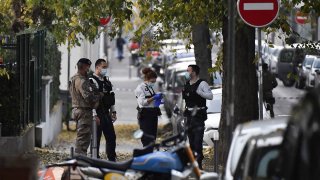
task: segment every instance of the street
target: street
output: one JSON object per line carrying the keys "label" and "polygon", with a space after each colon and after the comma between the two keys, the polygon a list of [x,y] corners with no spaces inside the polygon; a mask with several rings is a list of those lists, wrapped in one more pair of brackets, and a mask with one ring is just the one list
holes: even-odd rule
{"label": "street", "polygon": [[292,107],[301,99],[306,92],[306,90],[304,90],[298,89],[293,86],[294,87],[285,87],[282,82],[277,79],[278,83],[278,86],[273,90],[273,94],[276,100],[274,107],[275,116],[287,116],[291,114]]}

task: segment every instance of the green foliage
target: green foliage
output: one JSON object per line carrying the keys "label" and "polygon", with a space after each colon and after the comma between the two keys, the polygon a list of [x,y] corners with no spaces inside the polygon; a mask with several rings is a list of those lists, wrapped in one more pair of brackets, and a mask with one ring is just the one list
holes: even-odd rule
{"label": "green foliage", "polygon": [[0,97],[1,95],[0,102],[0,123],[2,124],[1,135],[4,136],[12,136],[17,135],[20,133],[21,129],[19,123],[19,83],[17,75],[13,72],[11,71],[7,71],[7,72],[10,77],[10,79],[9,79],[5,76],[0,76],[0,83],[2,88],[0,88]]}
{"label": "green foliage", "polygon": [[115,0],[111,1],[107,0],[86,0],[82,1],[68,0],[61,0],[57,1],[49,0],[29,0],[25,1],[15,0],[0,0],[0,17],[5,17],[0,19],[0,33],[19,32],[29,28],[37,29],[45,27],[46,28],[53,33],[58,43],[64,43],[69,40],[71,46],[79,45],[79,40],[84,38],[93,41],[98,37],[99,33],[100,18],[105,17],[112,16],[111,29],[110,35],[115,36],[119,30],[119,27],[122,27],[124,20],[129,19],[132,13],[131,9],[132,3],[124,0]]}
{"label": "green foliage", "polygon": [[151,33],[151,39],[156,42],[160,40],[169,38],[174,36],[189,40],[189,43],[192,42],[192,38],[191,34],[192,30],[192,26],[198,24],[207,23],[210,29],[215,30],[221,29],[222,24],[223,6],[222,1],[204,0],[164,0],[160,1],[138,0],[135,5],[139,12],[140,13],[134,14],[133,18],[138,18],[142,19],[143,23],[137,24],[138,28],[134,29],[136,37],[144,37],[146,33]]}
{"label": "green foliage", "polygon": [[43,68],[43,75],[48,75],[53,76],[53,80],[51,84],[50,94],[50,105],[51,109],[56,103],[59,98],[59,92],[60,78],[59,80],[60,73],[61,57],[61,53],[58,49],[58,45],[55,39],[51,33],[47,33],[46,35],[45,44],[45,52]]}

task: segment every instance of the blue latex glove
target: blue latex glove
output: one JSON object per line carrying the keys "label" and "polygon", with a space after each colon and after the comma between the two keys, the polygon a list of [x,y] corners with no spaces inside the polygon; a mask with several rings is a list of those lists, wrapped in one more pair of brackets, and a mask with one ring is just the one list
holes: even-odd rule
{"label": "blue latex glove", "polygon": [[161,99],[158,99],[154,101],[154,105],[155,107],[159,107],[161,103]]}
{"label": "blue latex glove", "polygon": [[162,98],[162,93],[156,93],[158,94],[154,95],[154,100],[161,100]]}

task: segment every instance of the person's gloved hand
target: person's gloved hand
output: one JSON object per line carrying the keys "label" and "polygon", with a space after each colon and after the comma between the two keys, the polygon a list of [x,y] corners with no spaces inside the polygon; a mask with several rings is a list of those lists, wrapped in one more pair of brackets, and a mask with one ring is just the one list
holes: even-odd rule
{"label": "person's gloved hand", "polygon": [[153,99],[154,97],[154,100],[161,100],[162,98],[162,93],[156,93],[158,94],[154,95]]}
{"label": "person's gloved hand", "polygon": [[162,99],[158,99],[154,101],[154,105],[155,107],[159,107],[160,105],[161,103],[162,105],[161,100]]}

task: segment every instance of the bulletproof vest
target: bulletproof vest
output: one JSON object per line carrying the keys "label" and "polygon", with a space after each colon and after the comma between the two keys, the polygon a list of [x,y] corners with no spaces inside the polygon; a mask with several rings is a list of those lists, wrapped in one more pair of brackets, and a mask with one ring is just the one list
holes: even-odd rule
{"label": "bulletproof vest", "polygon": [[96,76],[92,76],[93,80],[94,78],[98,84],[98,87],[99,91],[104,93],[103,99],[102,97],[99,107],[97,108],[100,109],[110,109],[111,107],[111,106],[115,105],[115,96],[113,92],[112,91],[112,85],[110,81],[109,81],[105,76],[103,81],[102,81],[97,77]]}
{"label": "bulletproof vest", "polygon": [[206,105],[206,99],[197,94],[196,92],[200,84],[203,80],[199,79],[197,82],[191,85],[190,86],[190,81],[187,81],[184,87],[183,96],[186,102],[186,106],[189,108],[196,107],[194,106],[201,107],[205,107]]}

